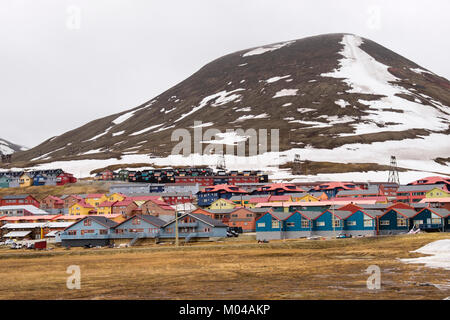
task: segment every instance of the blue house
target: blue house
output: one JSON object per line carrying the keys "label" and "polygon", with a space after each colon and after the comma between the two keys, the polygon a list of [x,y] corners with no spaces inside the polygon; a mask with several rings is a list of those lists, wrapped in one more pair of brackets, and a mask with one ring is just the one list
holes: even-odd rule
{"label": "blue house", "polygon": [[418,213],[415,210],[409,209],[391,208],[386,211],[380,216],[378,218],[378,234],[384,235],[388,234],[392,234],[407,233],[412,227],[411,219]]}
{"label": "blue house", "polygon": [[372,236],[377,235],[377,217],[383,214],[380,210],[362,210],[362,209],[354,212],[350,215],[345,218],[343,232],[344,234],[352,236]]}
{"label": "blue house", "polygon": [[[178,234],[179,238],[184,238],[185,242],[186,242],[192,239],[209,238],[227,238],[227,230],[228,226],[219,221],[212,218],[206,215],[201,214],[185,213],[178,218]],[[161,227],[160,238],[175,238],[175,220],[172,220]]]}
{"label": "blue house", "polygon": [[450,231],[450,211],[446,209],[440,208],[424,208],[416,214],[413,218],[412,224],[417,228],[419,228],[422,230],[433,230],[446,231]]}
{"label": "blue house", "polygon": [[114,227],[118,224],[115,222],[102,216],[88,216],[67,227],[60,235],[62,246],[69,247],[77,247],[86,245],[101,246],[106,246],[110,244],[110,238]]}
{"label": "blue house", "polygon": [[46,185],[46,183],[47,177],[42,174],[36,174],[33,178],[33,186],[39,186]]}
{"label": "blue house", "polygon": [[314,211],[299,211],[286,213],[284,212],[278,212],[271,210],[259,217],[256,222],[256,226],[257,240],[289,239],[292,239],[313,236],[313,220],[319,216],[322,212]]}

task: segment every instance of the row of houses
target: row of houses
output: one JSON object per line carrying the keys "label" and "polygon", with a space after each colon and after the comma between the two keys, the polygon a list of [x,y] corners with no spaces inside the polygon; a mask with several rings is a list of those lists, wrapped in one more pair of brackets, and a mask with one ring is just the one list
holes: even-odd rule
{"label": "row of houses", "polygon": [[70,173],[65,172],[59,168],[54,170],[48,170],[32,171],[22,172],[10,171],[0,172],[0,188],[28,187],[32,186],[53,185],[53,186],[60,185],[58,186],[64,185],[68,183],[74,183],[78,180]]}
{"label": "row of houses", "polygon": [[258,240],[285,239],[319,236],[324,237],[346,236],[348,237],[384,235],[406,233],[412,229],[417,230],[450,231],[450,211],[446,209],[426,208],[415,210],[411,207],[400,204],[395,204],[385,209],[379,209],[351,204],[338,208],[333,208],[322,211],[314,211],[302,210],[288,213],[269,211],[256,220],[256,232]]}
{"label": "row of houses", "polygon": [[[66,228],[59,235],[62,246],[71,247],[90,245],[97,246],[105,246],[125,242],[131,245],[140,240],[146,240],[161,241],[174,239],[176,235],[176,225],[175,218],[169,221],[165,221],[152,215],[133,215],[122,222],[118,223],[104,217],[92,216],[87,216]],[[185,213],[178,217],[178,236],[185,242],[202,239],[215,239],[227,237],[227,226],[221,222],[213,219],[206,215],[190,213]]]}

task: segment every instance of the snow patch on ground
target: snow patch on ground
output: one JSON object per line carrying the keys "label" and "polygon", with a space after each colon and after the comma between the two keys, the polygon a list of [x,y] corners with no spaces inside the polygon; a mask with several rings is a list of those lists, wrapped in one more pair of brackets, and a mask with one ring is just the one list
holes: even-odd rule
{"label": "snow patch on ground", "polygon": [[293,96],[297,95],[298,89],[283,89],[279,91],[272,97],[275,98],[289,96]]}
{"label": "snow patch on ground", "polygon": [[279,49],[285,46],[287,46],[295,42],[295,40],[293,41],[289,41],[281,43],[279,43],[267,46],[257,48],[247,52],[246,53],[242,55],[242,57],[246,57],[251,56],[263,54],[267,52],[271,52]]}
{"label": "snow patch on ground", "polygon": [[231,123],[241,122],[246,120],[255,119],[262,119],[267,118],[270,116],[266,113],[262,113],[264,114],[254,115],[245,115],[240,117]]}
{"label": "snow patch on ground", "polygon": [[428,256],[416,258],[400,259],[403,263],[418,264],[425,264],[426,267],[433,268],[442,268],[450,271],[450,239],[445,239],[443,240],[438,240],[430,243],[412,252],[422,253],[428,255]]}

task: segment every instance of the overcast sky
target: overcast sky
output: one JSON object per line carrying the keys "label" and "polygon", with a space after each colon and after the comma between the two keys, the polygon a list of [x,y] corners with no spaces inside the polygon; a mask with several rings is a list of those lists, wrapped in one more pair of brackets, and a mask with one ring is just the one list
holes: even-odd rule
{"label": "overcast sky", "polygon": [[450,80],[448,13],[450,9],[450,0],[419,1],[407,0],[384,1],[340,0],[316,0],[312,1],[290,0],[84,0],[0,0],[0,103],[2,112],[0,118],[0,137],[31,148],[49,138],[75,128],[97,118],[132,108],[150,99],[186,78],[208,62],[228,53],[261,45],[326,33],[348,32],[369,38]]}

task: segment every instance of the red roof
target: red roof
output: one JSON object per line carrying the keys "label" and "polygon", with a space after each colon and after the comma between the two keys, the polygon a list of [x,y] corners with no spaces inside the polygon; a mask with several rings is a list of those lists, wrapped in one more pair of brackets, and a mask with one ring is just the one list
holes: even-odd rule
{"label": "red roof", "polygon": [[117,202],[111,201],[106,201],[101,203],[96,207],[111,207]]}
{"label": "red roof", "polygon": [[47,198],[54,200],[52,201],[55,201],[55,203],[63,204],[64,202],[63,200],[58,197],[51,195],[48,196],[44,199],[48,199]]}
{"label": "red roof", "polygon": [[[326,183],[322,183],[314,188],[314,190],[329,190],[337,188],[339,188],[339,187],[345,190],[361,190],[360,188],[356,187],[356,185],[352,183],[334,182],[324,182]],[[347,185],[351,185],[355,187],[350,187]]]}
{"label": "red roof", "polygon": [[432,176],[428,177],[414,181],[408,184],[409,185],[415,185],[434,184],[449,184],[450,186],[450,178],[446,177],[436,176]]}
{"label": "red roof", "polygon": [[362,200],[368,200],[383,201],[383,202],[387,201],[387,197],[385,196],[371,196],[369,197],[342,197],[332,198],[328,200],[331,201],[345,201]]}
{"label": "red roof", "polygon": [[104,194],[89,194],[85,197],[89,199],[92,198],[100,198],[104,196]]}
{"label": "red roof", "polygon": [[208,192],[206,193],[213,192],[224,192],[222,191],[233,193],[248,193],[248,192],[238,187],[233,185],[222,184],[220,185],[215,185],[206,187],[201,191],[204,192]]}
{"label": "red roof", "polygon": [[56,220],[60,215],[33,215],[31,216],[4,216],[0,217],[0,220],[5,221],[11,221],[28,220],[32,221],[37,220]]}
{"label": "red roof", "polygon": [[124,199],[124,200],[141,201],[151,201],[156,200],[161,201],[163,200],[159,200],[160,196],[129,196]]}
{"label": "red roof", "polygon": [[269,200],[270,196],[266,196],[268,197],[255,197],[250,199],[249,202],[250,203],[264,203],[269,202]]}
{"label": "red roof", "polygon": [[87,203],[83,200],[81,201],[80,201],[76,204],[78,204],[82,207],[87,208],[95,208],[95,207]]}
{"label": "red roof", "polygon": [[272,195],[271,197],[270,195],[269,202],[274,201],[290,201],[290,199],[291,199],[289,195]]}
{"label": "red roof", "polygon": [[281,183],[274,183],[272,184],[268,184],[261,187],[256,190],[261,191],[273,191],[281,189],[281,190],[295,192],[305,192],[305,190],[293,184]]}
{"label": "red roof", "polygon": [[122,200],[124,201],[119,201],[114,204],[113,206],[116,207],[123,206],[127,206],[135,202],[132,200]]}

